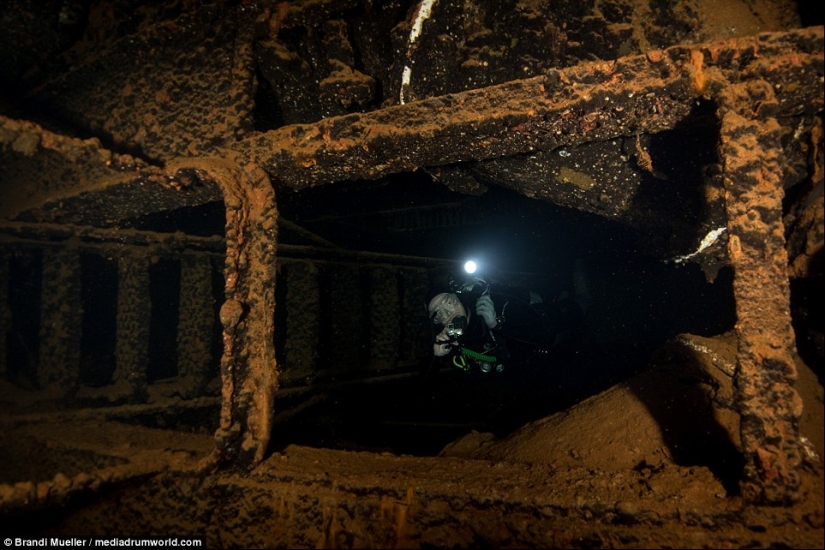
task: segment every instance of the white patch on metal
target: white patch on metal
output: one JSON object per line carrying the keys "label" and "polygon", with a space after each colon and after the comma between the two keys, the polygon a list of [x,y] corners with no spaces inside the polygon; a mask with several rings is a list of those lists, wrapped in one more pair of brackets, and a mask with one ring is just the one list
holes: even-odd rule
{"label": "white patch on metal", "polygon": [[820,463],[821,459],[810,440],[806,437],[800,436],[799,440],[807,458],[811,462],[816,463]]}
{"label": "white patch on metal", "polygon": [[735,372],[735,366],[720,358],[713,350],[690,339],[681,334],[676,337],[676,341],[685,346],[697,352],[708,356],[714,366],[715,366],[727,375],[734,378]]}
{"label": "white patch on metal", "polygon": [[674,258],[671,261],[678,264],[683,262],[697,255],[717,242],[721,235],[726,231],[726,227],[720,227],[709,232],[702,240],[697,250],[692,253]]}
{"label": "white patch on metal", "polygon": [[[408,59],[411,56],[415,43],[422,31],[424,21],[428,19],[431,15],[433,6],[437,0],[422,0],[417,11],[412,25],[408,42],[407,55]],[[400,104],[405,104],[405,91],[408,86],[409,88],[412,72],[410,65],[405,65],[402,75],[399,100]]]}
{"label": "white patch on metal", "polygon": [[402,77],[400,92],[400,96],[399,100],[401,105],[405,103],[405,99],[404,95],[405,89],[409,86],[412,72],[412,70],[409,66],[405,66],[403,70]]}

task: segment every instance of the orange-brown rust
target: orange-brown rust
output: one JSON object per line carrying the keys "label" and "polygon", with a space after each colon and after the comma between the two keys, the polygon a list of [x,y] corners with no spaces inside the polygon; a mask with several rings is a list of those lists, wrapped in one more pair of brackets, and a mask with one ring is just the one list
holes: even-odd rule
{"label": "orange-brown rust", "polygon": [[[718,94],[730,73],[738,79],[765,80],[772,86],[787,81],[786,71],[797,70],[786,63],[771,71],[762,65],[762,59],[792,54],[806,66],[815,67],[822,53],[814,45],[822,37],[822,27],[786,33],[728,40],[687,49],[682,46],[625,58],[613,63],[599,61],[551,71],[546,75],[390,107],[372,112],[326,118],[314,124],[297,124],[250,136],[226,147],[261,165],[279,185],[298,189],[316,185],[365,178],[372,179],[422,166],[438,166],[463,161],[482,160],[609,139],[628,134],[628,128],[644,128],[651,134],[672,128],[687,116],[697,96]],[[798,86],[776,109],[810,110],[821,95],[820,85]],[[605,115],[596,122],[582,118],[595,111],[610,113],[620,109],[621,116]],[[534,130],[526,134],[510,131],[521,124]],[[757,50],[761,57],[752,57]]]}
{"label": "orange-brown rust", "polygon": [[185,168],[194,169],[205,178],[213,181],[223,190],[226,216],[225,300],[220,310],[220,319],[223,326],[223,354],[221,360],[222,392],[223,398],[219,430],[216,434],[218,460],[254,464],[262,460],[270,437],[274,391],[279,387],[274,346],[274,301],[277,237],[277,212],[274,191],[267,175],[256,165],[239,158],[183,160],[168,169],[174,172]]}
{"label": "orange-brown rust", "polygon": [[797,375],[793,357],[795,351],[789,304],[790,295],[782,218],[781,151],[781,127],[774,119],[756,120],[747,115],[754,113],[752,93],[756,92],[759,101],[774,101],[763,95],[766,88],[755,83],[731,86],[720,98],[722,121],[721,127],[730,257],[735,273],[734,283],[737,317],[736,331],[739,341],[736,378],[741,418],[741,435],[745,460],[745,479],[742,484],[743,496],[750,502],[764,504],[786,504],[801,499],[798,469],[802,461],[798,430],[801,413],[801,400],[794,387]]}

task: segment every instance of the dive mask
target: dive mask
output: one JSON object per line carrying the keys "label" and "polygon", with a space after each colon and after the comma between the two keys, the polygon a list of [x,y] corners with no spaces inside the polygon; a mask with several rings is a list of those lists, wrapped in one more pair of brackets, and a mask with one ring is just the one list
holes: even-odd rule
{"label": "dive mask", "polygon": [[444,293],[437,296],[431,301],[429,309],[430,317],[435,325],[439,325],[444,324],[450,320],[458,313],[462,312],[463,308],[461,303],[455,294],[449,293]]}

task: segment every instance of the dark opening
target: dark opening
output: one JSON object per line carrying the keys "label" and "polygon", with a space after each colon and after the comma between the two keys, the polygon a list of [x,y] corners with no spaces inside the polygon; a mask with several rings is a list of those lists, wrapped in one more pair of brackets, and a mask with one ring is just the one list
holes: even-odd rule
{"label": "dark opening", "polygon": [[128,225],[136,229],[162,233],[169,233],[180,232],[187,235],[205,237],[223,235],[225,227],[225,207],[222,201],[214,201],[203,204],[156,212],[148,214],[129,220]]}
{"label": "dark opening", "polygon": [[11,256],[9,263],[9,274],[8,301],[11,311],[11,327],[6,336],[7,340],[8,368],[7,377],[10,382],[25,389],[38,389],[37,371],[39,362],[40,300],[42,274],[42,257],[35,253],[20,253]]}
{"label": "dark opening", "polygon": [[82,385],[97,387],[105,386],[112,383],[116,365],[116,354],[118,286],[118,270],[116,261],[96,254],[81,254],[81,291],[84,307],[82,323],[80,381]]}
{"label": "dark opening", "polygon": [[223,265],[222,261],[214,260],[211,272],[212,276],[212,286],[213,302],[214,328],[211,338],[211,355],[212,361],[210,369],[210,379],[216,377],[220,377],[220,363],[223,351],[223,342],[222,335],[223,327],[220,321],[220,309],[223,304],[225,297],[225,283],[223,273]]}
{"label": "dark opening", "polygon": [[[533,199],[499,187],[491,187],[483,196],[471,197],[450,191],[421,173],[400,175],[385,183],[363,182],[279,196],[279,209],[284,217],[347,249],[457,260],[473,255],[494,266],[497,272],[520,280],[540,281],[539,293],[548,300],[564,292],[587,301],[583,328],[576,338],[544,355],[492,375],[472,370],[466,373],[440,360],[433,361],[427,351],[414,376],[387,382],[330,387],[287,405],[295,414],[273,431],[273,447],[287,443],[359,450],[382,450],[417,455],[434,455],[456,438],[472,430],[489,431],[501,437],[529,422],[565,409],[646,369],[653,352],[678,333],[715,336],[733,328],[735,317],[731,269],[722,269],[711,284],[697,264],[678,264],[650,254],[649,247],[640,246],[638,232],[618,222]],[[341,359],[356,362],[350,370],[362,369],[369,356],[371,288],[365,283],[371,265],[345,266],[329,262],[321,272],[321,328],[319,370],[339,369]],[[421,328],[430,328],[422,307]],[[454,204],[439,213],[439,204]]]}
{"label": "dark opening", "polygon": [[178,373],[177,364],[177,331],[179,311],[180,285],[180,264],[178,260],[161,259],[149,267],[151,310],[149,350],[149,362],[146,380],[150,383],[163,379],[175,377]]}
{"label": "dark opening", "polygon": [[277,364],[282,366],[286,364],[286,355],[285,351],[286,343],[286,334],[287,312],[283,304],[286,304],[287,290],[287,284],[286,269],[281,262],[276,274],[275,301],[276,305],[274,315],[275,315],[274,324],[276,328],[274,338],[275,351]]}

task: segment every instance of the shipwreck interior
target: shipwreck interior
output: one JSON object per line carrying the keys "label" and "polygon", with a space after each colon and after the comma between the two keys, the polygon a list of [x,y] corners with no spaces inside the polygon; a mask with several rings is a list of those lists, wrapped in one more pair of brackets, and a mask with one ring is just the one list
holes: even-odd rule
{"label": "shipwreck interior", "polygon": [[[823,547],[823,538],[823,173],[823,21],[807,3],[777,0],[709,2],[587,1],[207,1],[57,0],[40,4],[13,0],[0,22],[0,420],[0,531],[5,536],[201,535],[207,547],[536,547]],[[530,289],[548,309],[572,302],[577,312],[546,346],[507,337],[512,355],[494,370],[432,354],[436,333],[426,302],[469,258],[479,263],[476,278]]]}

